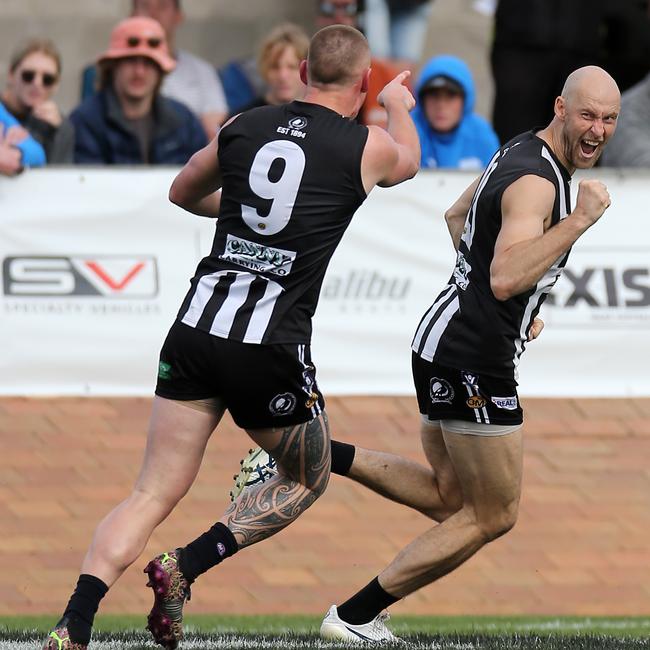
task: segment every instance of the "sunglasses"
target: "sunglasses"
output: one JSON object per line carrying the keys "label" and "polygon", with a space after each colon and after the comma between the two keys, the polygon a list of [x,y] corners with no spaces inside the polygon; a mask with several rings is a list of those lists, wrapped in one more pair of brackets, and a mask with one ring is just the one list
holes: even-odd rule
{"label": "sunglasses", "polygon": [[357,3],[348,3],[344,5],[329,1],[323,1],[325,2],[320,2],[318,11],[321,16],[333,17],[338,13],[342,13],[348,16],[356,16],[358,11],[358,7]]}
{"label": "sunglasses", "polygon": [[143,42],[147,44],[150,48],[158,48],[162,42],[162,38],[151,37],[146,39],[135,36],[131,36],[127,38],[127,45],[134,48],[140,46]]}
{"label": "sunglasses", "polygon": [[20,76],[23,82],[27,84],[30,84],[34,82],[37,76],[40,76],[44,87],[52,87],[58,80],[58,76],[54,74],[50,73],[44,73],[33,70],[27,70],[21,70]]}

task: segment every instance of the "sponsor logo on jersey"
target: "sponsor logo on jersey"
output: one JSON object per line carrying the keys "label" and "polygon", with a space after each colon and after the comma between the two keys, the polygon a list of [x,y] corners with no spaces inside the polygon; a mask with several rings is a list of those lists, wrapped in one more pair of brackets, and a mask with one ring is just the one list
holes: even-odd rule
{"label": "sponsor logo on jersey", "polygon": [[454,390],[450,383],[446,379],[434,377],[430,382],[430,396],[433,403],[452,403],[454,396]]}
{"label": "sponsor logo on jersey", "polygon": [[464,385],[471,387],[478,388],[478,375],[468,372],[462,371],[461,376],[462,374],[462,381]]}
{"label": "sponsor logo on jersey", "polygon": [[292,414],[296,405],[296,398],[294,394],[286,392],[288,393],[283,393],[276,396],[270,401],[269,409],[273,416],[284,416]]}
{"label": "sponsor logo on jersey", "polygon": [[258,272],[266,272],[280,276],[288,275],[296,258],[296,252],[274,248],[233,236],[228,234],[224,253],[218,258]]}
{"label": "sponsor logo on jersey", "polygon": [[491,397],[491,401],[499,408],[507,410],[516,410],[518,405],[516,396],[509,397]]}
{"label": "sponsor logo on jersey", "polygon": [[319,397],[318,393],[314,392],[311,392],[310,396],[305,403],[305,407],[308,408],[312,408],[318,401]]}
{"label": "sponsor logo on jersey", "polygon": [[468,276],[471,271],[471,265],[466,260],[463,254],[459,250],[456,265],[453,274],[457,286],[462,290],[466,290],[469,284]]}
{"label": "sponsor logo on jersey", "polygon": [[160,379],[167,380],[171,379],[171,373],[172,367],[170,364],[160,360],[158,370],[158,376]]}
{"label": "sponsor logo on jersey", "polygon": [[478,409],[482,408],[486,405],[487,401],[484,397],[480,396],[470,396],[466,401],[467,406],[474,409]]}
{"label": "sponsor logo on jersey", "polygon": [[307,123],[307,118],[299,116],[289,120],[288,124],[290,128],[300,130],[306,127]]}
{"label": "sponsor logo on jersey", "polygon": [[89,256],[50,256],[27,255],[7,257],[3,260],[3,284],[4,294],[9,296],[56,297],[149,298],[156,296],[158,292],[158,277],[156,259],[152,256]]}
{"label": "sponsor logo on jersey", "polygon": [[306,118],[302,116],[298,116],[290,119],[288,122],[288,127],[280,126],[277,127],[277,133],[285,135],[289,135],[296,138],[305,138],[307,133],[303,132],[308,123]]}

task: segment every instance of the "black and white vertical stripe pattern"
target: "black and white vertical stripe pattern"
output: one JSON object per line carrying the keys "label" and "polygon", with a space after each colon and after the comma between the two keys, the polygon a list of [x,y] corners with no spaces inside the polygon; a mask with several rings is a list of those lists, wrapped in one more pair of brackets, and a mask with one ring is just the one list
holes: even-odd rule
{"label": "black and white vertical stripe pattern", "polygon": [[[439,344],[452,318],[460,310],[460,302],[458,294],[458,287],[454,284],[449,284],[442,292],[423,318],[419,325],[412,343],[412,349],[425,360],[432,361],[434,357]],[[469,252],[472,244],[475,226],[477,205],[482,192],[486,185],[491,175],[497,167],[501,152],[497,151],[491,160],[481,178],[474,194],[462,236],[462,242]]]}
{"label": "black and white vertical stripe pattern", "polygon": [[453,316],[459,309],[459,301],[456,285],[450,284],[445,288],[431,307],[425,314],[418,327],[411,348],[421,357],[427,360],[432,361],[441,338],[448,324]]}
{"label": "black and white vertical stripe pattern", "polygon": [[[533,319],[532,315],[540,306],[545,297],[551,290],[560,276],[567,260],[568,253],[563,253],[552,265],[535,286],[535,289],[529,298],[522,318],[519,337],[515,342],[515,351],[513,362],[515,373],[515,378],[518,378],[518,366],[528,335]],[[568,215],[570,208],[565,188],[564,180],[561,172],[552,156],[544,146],[541,152],[542,157],[549,162],[557,178],[559,217],[560,222]]]}
{"label": "black and white vertical stripe pattern", "polygon": [[[210,333],[227,339],[235,325],[245,328],[242,343],[261,343],[270,322],[276,302],[282,291],[282,287],[277,283],[260,276],[245,272],[223,270],[202,276],[199,280],[187,310],[181,319],[183,323],[196,328],[200,321],[204,324],[207,318]],[[251,304],[250,298],[255,293],[262,294]]]}

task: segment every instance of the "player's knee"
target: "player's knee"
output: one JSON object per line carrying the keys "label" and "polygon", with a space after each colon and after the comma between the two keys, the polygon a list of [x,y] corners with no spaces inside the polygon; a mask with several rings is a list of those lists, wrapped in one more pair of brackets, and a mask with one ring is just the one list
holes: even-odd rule
{"label": "player's knee", "polygon": [[485,539],[486,543],[494,540],[510,531],[516,523],[518,516],[518,500],[514,500],[505,504],[498,509],[492,509],[489,516],[484,516],[479,519],[479,526]]}

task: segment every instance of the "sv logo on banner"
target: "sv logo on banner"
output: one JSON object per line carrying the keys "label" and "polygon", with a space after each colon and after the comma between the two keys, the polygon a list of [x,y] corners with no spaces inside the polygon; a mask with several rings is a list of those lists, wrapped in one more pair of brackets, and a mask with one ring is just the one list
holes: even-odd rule
{"label": "sv logo on banner", "polygon": [[158,292],[158,276],[156,258],[152,256],[43,256],[34,255],[8,257],[3,260],[3,289],[6,296],[62,297],[147,298],[156,296]]}

